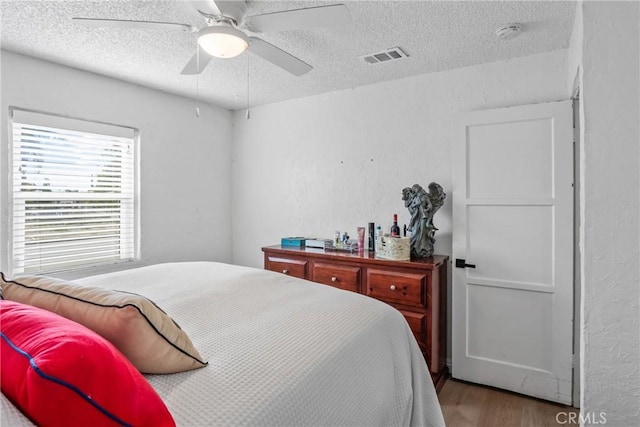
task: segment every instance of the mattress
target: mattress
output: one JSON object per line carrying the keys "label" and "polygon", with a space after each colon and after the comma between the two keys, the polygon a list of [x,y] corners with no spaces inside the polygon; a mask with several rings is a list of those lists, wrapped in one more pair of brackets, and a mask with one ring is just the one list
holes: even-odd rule
{"label": "mattress", "polygon": [[[200,369],[170,375],[145,375],[148,380],[165,402],[178,426],[225,426],[246,425],[269,426],[444,426],[441,410],[425,361],[403,316],[395,309],[372,298],[268,271],[213,262],[190,262],[161,264],[75,280],[81,284],[134,292],[148,297],[171,316],[189,336],[209,366]],[[2,396],[2,425],[29,425],[28,421]]]}

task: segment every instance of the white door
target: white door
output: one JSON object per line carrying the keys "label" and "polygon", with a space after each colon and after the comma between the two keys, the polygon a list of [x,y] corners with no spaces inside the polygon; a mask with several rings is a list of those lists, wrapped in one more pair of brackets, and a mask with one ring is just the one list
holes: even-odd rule
{"label": "white door", "polygon": [[565,404],[572,403],[573,244],[573,174],[572,101],[563,101],[459,114],[453,150],[453,238],[452,377],[493,386]]}

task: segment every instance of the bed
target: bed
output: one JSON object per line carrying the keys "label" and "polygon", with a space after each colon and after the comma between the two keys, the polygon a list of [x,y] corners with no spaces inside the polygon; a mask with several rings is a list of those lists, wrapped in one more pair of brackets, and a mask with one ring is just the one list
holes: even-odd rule
{"label": "bed", "polygon": [[[161,264],[75,280],[80,285],[121,290],[143,295],[163,309],[188,335],[208,365],[201,368],[173,374],[149,374],[144,376],[161,398],[178,426],[233,425],[282,426],[393,426],[397,425],[444,426],[438,400],[423,357],[403,316],[393,308],[372,298],[268,271],[213,262],[189,262]],[[1,425],[33,425],[3,394],[1,404]]]}

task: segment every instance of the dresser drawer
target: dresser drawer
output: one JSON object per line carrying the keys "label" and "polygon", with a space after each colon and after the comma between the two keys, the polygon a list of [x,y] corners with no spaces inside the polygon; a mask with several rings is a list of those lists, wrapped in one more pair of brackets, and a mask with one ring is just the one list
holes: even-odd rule
{"label": "dresser drawer", "polygon": [[326,263],[322,263],[314,262],[312,266],[312,271],[311,280],[315,282],[333,286],[338,288],[355,292],[360,292],[361,272],[361,268],[358,267],[342,266]]}
{"label": "dresser drawer", "polygon": [[265,259],[265,268],[269,270],[278,272],[295,277],[305,279],[308,261],[302,260],[283,258],[272,256],[267,256]]}
{"label": "dresser drawer", "polygon": [[418,307],[425,307],[427,298],[426,293],[428,279],[426,274],[414,274],[388,271],[373,269],[367,270],[367,295],[384,301]]}
{"label": "dresser drawer", "polygon": [[405,318],[417,341],[420,345],[426,340],[427,330],[427,315],[424,313],[419,313],[402,310],[399,310]]}

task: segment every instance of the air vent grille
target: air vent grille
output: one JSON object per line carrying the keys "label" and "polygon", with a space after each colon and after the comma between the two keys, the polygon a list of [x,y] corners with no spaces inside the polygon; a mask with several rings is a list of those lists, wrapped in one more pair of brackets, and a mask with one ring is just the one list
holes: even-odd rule
{"label": "air vent grille", "polygon": [[410,57],[407,53],[399,47],[394,47],[381,52],[371,54],[360,57],[368,64],[377,64],[405,58]]}

